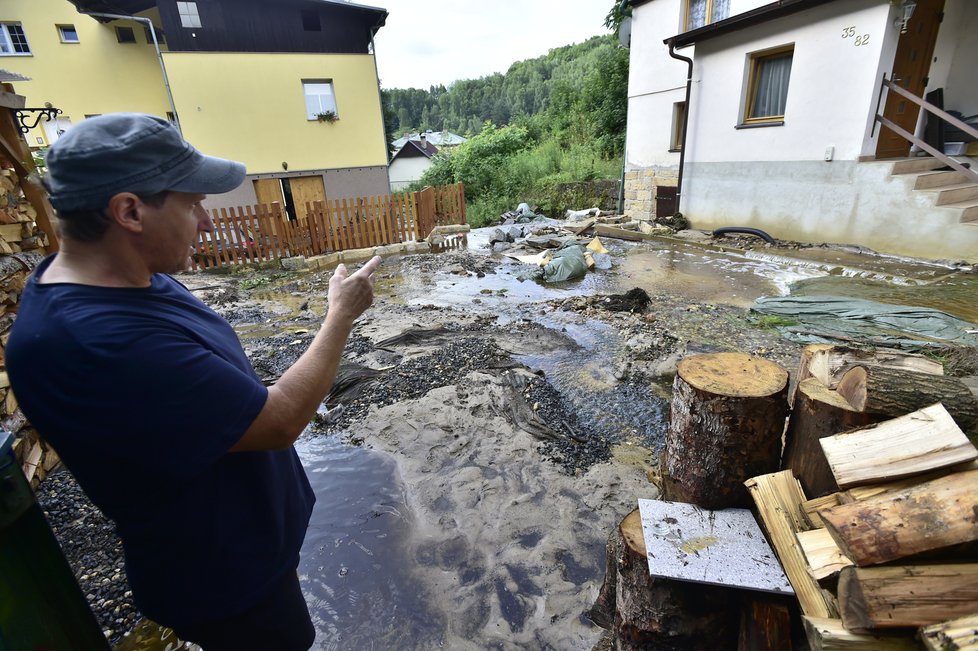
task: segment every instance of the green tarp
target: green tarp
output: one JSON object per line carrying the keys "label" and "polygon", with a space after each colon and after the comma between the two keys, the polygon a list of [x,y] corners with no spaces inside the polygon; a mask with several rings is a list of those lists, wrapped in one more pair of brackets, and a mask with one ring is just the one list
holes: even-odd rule
{"label": "green tarp", "polygon": [[785,297],[764,297],[757,300],[752,307],[754,312],[778,316],[796,321],[798,325],[781,327],[781,331],[789,339],[803,343],[830,342],[834,340],[862,342],[888,347],[923,348],[953,344],[978,347],[978,325],[957,318],[942,311],[920,307],[891,305],[866,300],[832,296],[789,296]]}

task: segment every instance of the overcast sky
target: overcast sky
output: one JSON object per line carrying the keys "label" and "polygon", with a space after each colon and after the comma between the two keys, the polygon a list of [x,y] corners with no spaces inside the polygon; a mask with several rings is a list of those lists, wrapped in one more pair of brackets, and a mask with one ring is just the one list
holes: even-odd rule
{"label": "overcast sky", "polygon": [[389,13],[385,26],[380,29],[375,39],[377,64],[383,88],[427,88],[434,84],[449,84],[457,79],[476,78],[497,72],[504,73],[513,62],[546,54],[552,48],[581,42],[594,35],[609,33],[602,23],[612,4],[612,0],[353,0],[359,4],[386,8]]}

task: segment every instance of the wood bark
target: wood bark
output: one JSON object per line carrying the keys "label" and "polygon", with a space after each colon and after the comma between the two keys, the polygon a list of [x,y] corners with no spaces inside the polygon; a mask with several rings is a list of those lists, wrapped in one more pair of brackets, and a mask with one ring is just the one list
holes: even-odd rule
{"label": "wood bark", "polygon": [[742,608],[742,613],[738,651],[791,651],[794,647],[791,631],[791,611],[789,606],[790,598],[767,595],[751,595],[746,598]]}
{"label": "wood bark", "polygon": [[844,373],[856,365],[880,367],[902,370],[906,370],[933,375],[944,375],[943,366],[939,363],[921,355],[889,349],[879,348],[872,350],[864,350],[841,346],[835,346],[827,344],[812,344],[804,348],[800,360],[797,382],[801,382],[811,377],[815,378],[831,389],[835,389]]}
{"label": "wood bark", "polygon": [[837,490],[835,479],[819,443],[820,439],[877,422],[884,417],[855,410],[844,398],[814,377],[801,381],[796,390],[792,413],[787,429],[785,450],[782,468],[790,468],[802,485],[808,497],[820,497]]}
{"label": "wood bark", "polygon": [[887,634],[883,635],[873,634],[859,634],[851,632],[845,629],[841,620],[837,619],[820,618],[804,616],[803,619],[807,637],[812,651],[915,651],[919,648],[912,636],[908,634]]}
{"label": "wood bark", "polygon": [[749,504],[743,484],[748,478],[778,469],[787,408],[788,373],[782,368],[771,362],[742,353],[715,353],[688,357],[679,363],[674,386],[671,425],[666,435],[665,499],[690,502],[710,510]]}
{"label": "wood bark", "polygon": [[861,429],[825,438],[819,440],[838,487],[847,488],[857,485],[890,481],[953,466],[978,458],[978,452],[941,404],[935,404],[915,412]]}
{"label": "wood bark", "polygon": [[848,630],[859,633],[879,629],[928,626],[953,618],[967,616],[978,612],[978,564],[890,566],[863,568],[846,568],[841,572],[839,584],[839,601],[843,623]]}
{"label": "wood bark", "polygon": [[946,476],[907,489],[852,503],[836,506],[819,512],[828,531],[845,554],[861,567],[883,563],[926,552],[943,549],[978,540],[978,469]]}
{"label": "wood bark", "polygon": [[978,424],[978,401],[965,384],[958,379],[928,374],[905,369],[894,369],[882,367],[856,366],[847,371],[840,379],[837,390],[855,409],[892,418],[904,415],[935,403],[942,403],[961,428],[967,431]]}
{"label": "wood bark", "polygon": [[740,593],[734,589],[657,578],[650,575],[640,513],[637,508],[627,516],[615,530],[615,605],[612,648],[618,651],[635,651],[651,649],[662,651],[719,651],[737,648],[737,630]]}

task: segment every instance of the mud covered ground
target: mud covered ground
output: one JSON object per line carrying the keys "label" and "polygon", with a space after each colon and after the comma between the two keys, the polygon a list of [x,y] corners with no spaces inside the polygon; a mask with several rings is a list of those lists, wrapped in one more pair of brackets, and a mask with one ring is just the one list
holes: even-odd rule
{"label": "mud covered ground", "polygon": [[[582,615],[595,598],[603,573],[605,539],[613,526],[643,498],[656,497],[657,457],[668,420],[668,402],[675,365],[686,354],[727,350],[750,352],[794,370],[800,349],[740,306],[689,299],[687,291],[649,290],[647,302],[624,296],[632,288],[614,274],[556,289],[512,282],[516,264],[478,250],[389,258],[378,271],[375,305],[359,320],[348,344],[336,387],[299,445],[315,485],[326,478],[299,572],[319,631],[318,648],[590,649],[603,634]],[[180,279],[235,326],[261,379],[271,385],[307,347],[325,315],[329,272],[292,273],[252,270],[234,274],[188,274]],[[84,501],[67,472],[56,473],[39,496],[104,628],[116,639],[136,618],[111,529]],[[359,454],[342,458],[365,478],[382,466],[386,503],[353,513],[342,525],[330,521],[331,512],[371,491],[367,481],[347,493],[327,481],[336,470],[315,453],[320,442]],[[642,244],[609,244],[618,262]],[[329,535],[349,524],[349,534]]]}

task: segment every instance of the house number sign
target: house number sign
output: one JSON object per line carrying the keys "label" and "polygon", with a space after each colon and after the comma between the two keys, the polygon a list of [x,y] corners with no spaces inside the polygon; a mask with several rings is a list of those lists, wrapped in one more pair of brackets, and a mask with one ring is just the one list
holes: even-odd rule
{"label": "house number sign", "polygon": [[851,26],[843,28],[841,38],[844,39],[854,39],[854,46],[861,46],[868,45],[870,38],[870,34],[856,34],[856,26]]}

